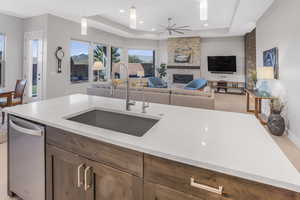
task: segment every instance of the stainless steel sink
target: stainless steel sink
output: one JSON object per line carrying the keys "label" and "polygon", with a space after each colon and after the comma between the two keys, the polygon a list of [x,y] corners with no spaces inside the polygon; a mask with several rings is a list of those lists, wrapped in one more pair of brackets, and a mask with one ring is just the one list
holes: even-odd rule
{"label": "stainless steel sink", "polygon": [[160,120],[158,119],[144,117],[116,112],[107,111],[101,110],[91,110],[93,111],[88,111],[82,114],[68,118],[66,119],[73,121],[89,125],[119,132],[135,136],[140,137],[142,136],[156,124]]}

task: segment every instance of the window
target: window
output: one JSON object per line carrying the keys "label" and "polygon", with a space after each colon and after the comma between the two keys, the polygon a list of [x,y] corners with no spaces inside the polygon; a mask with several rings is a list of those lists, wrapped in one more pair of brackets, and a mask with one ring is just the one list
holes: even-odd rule
{"label": "window", "polygon": [[87,42],[78,41],[72,40],[71,43],[71,51],[70,49],[71,56],[70,60],[71,70],[71,76],[70,78],[72,83],[85,82],[89,80],[89,48],[90,44]]}
{"label": "window", "polygon": [[32,67],[32,97],[37,97],[37,91],[38,73],[38,56],[39,40],[32,40],[31,43],[31,47],[32,53],[31,51]]}
{"label": "window", "polygon": [[111,67],[112,77],[115,78],[120,78],[120,76],[119,72],[120,68],[119,63],[121,62],[121,58],[122,50],[121,48],[113,47],[111,49]]}
{"label": "window", "polygon": [[0,35],[0,86],[3,87],[4,87],[4,74],[5,70],[4,72],[5,66],[5,35],[1,34]]}
{"label": "window", "polygon": [[93,73],[94,77],[93,80],[96,81],[101,80],[99,81],[104,81],[108,79],[107,76],[108,71],[107,68],[108,63],[107,62],[107,47],[103,45],[97,44],[94,46],[93,55],[94,53],[93,58],[94,62],[93,63]]}
{"label": "window", "polygon": [[151,77],[155,75],[155,51],[151,50],[137,50],[132,49],[128,50],[128,57],[130,76],[133,77],[138,77],[138,71],[140,75],[141,72],[144,74],[144,77]]}

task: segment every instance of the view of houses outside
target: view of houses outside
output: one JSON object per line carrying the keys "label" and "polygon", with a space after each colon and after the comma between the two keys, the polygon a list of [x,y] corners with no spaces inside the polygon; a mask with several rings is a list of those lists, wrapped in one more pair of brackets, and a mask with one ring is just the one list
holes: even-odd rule
{"label": "view of houses outside", "polygon": [[[129,66],[130,68],[130,63],[141,64],[144,70],[145,77],[151,77],[155,75],[155,51],[151,50],[141,50],[129,49],[128,52],[128,58]],[[137,71],[135,74],[131,74],[132,77],[137,76]],[[135,66],[137,65],[132,65]]]}
{"label": "view of houses outside", "polygon": [[71,76],[70,78],[72,83],[88,81],[89,79],[89,50],[90,44],[87,42],[78,41],[72,40],[71,43],[70,51],[71,55],[70,61],[71,69]]}

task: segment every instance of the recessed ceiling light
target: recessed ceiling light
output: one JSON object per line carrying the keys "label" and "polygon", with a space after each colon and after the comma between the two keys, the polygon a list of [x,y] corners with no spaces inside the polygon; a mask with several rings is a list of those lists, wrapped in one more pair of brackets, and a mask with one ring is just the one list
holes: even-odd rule
{"label": "recessed ceiling light", "polygon": [[123,13],[126,11],[124,9],[119,9],[121,10],[118,12]]}
{"label": "recessed ceiling light", "polygon": [[154,28],[152,28],[151,31],[156,31],[156,29]]}
{"label": "recessed ceiling light", "polygon": [[144,21],[140,20],[142,21],[139,21],[140,24],[144,24]]}
{"label": "recessed ceiling light", "polygon": [[204,23],[203,25],[204,27],[208,27],[210,25],[208,23]]}

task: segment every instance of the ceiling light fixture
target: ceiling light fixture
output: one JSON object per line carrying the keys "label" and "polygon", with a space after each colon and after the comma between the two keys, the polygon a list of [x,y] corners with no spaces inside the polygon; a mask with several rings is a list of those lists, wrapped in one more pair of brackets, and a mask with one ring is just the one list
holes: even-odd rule
{"label": "ceiling light fixture", "polygon": [[156,29],[154,28],[152,28],[151,31],[156,31]]}
{"label": "ceiling light fixture", "polygon": [[206,0],[200,0],[200,20],[203,21],[207,21],[208,19],[208,1]]}
{"label": "ceiling light fixture", "polygon": [[87,35],[87,30],[88,26],[87,22],[87,18],[82,17],[81,20],[81,35]]}
{"label": "ceiling light fixture", "polygon": [[140,20],[142,21],[139,21],[140,24],[144,24],[144,21]]}
{"label": "ceiling light fixture", "polygon": [[136,9],[133,5],[130,9],[130,28],[135,29],[136,29],[136,22],[137,20]]}
{"label": "ceiling light fixture", "polygon": [[121,10],[118,12],[123,13],[126,11],[124,9],[119,9]]}

